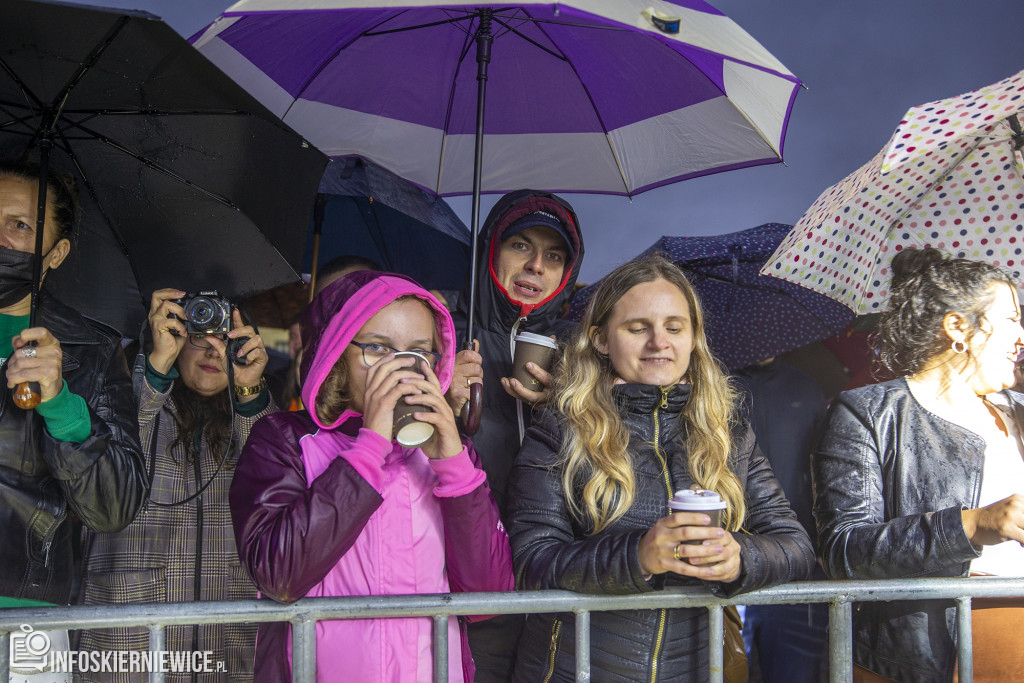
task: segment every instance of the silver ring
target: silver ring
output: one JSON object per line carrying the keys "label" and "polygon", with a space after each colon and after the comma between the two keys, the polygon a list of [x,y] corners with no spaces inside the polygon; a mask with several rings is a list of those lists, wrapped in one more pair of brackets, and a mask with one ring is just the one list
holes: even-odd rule
{"label": "silver ring", "polygon": [[20,349],[22,355],[27,358],[33,358],[37,356],[37,352],[35,347],[31,346],[25,346]]}

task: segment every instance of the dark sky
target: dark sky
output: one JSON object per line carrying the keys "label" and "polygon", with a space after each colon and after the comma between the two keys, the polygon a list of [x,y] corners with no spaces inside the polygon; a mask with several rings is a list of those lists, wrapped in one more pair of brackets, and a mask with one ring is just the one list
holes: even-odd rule
{"label": "dark sky", "polygon": [[[908,108],[982,87],[1024,69],[1024,38],[1020,0],[711,0],[712,4],[742,25],[808,86],[797,98],[784,147],[785,166],[780,164],[730,172],[682,182],[648,192],[633,198],[568,195],[578,212],[588,248],[580,279],[590,283],[666,234],[714,234],[740,230],[767,222],[795,223],[822,191],[869,160],[886,142]],[[229,5],[217,0],[95,0],[86,4],[143,9],[162,17],[180,33],[188,37],[209,23]],[[449,200],[468,224],[470,202],[467,197]],[[497,197],[483,198],[484,216]]]}

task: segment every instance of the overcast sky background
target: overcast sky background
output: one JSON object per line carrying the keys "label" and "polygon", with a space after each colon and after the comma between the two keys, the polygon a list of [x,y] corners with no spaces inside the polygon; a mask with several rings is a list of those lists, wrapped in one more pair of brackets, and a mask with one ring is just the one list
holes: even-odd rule
{"label": "overcast sky background", "polygon": [[[580,281],[591,282],[648,247],[662,235],[703,235],[730,232],[769,222],[795,223],[822,191],[869,160],[885,144],[907,108],[991,84],[1024,69],[1024,31],[1021,27],[1022,0],[709,0],[748,31],[808,86],[797,96],[784,147],[785,163],[723,173],[661,187],[632,198],[574,194],[566,196],[578,211],[587,250]],[[83,4],[148,10],[188,37],[206,26],[231,4],[217,0],[99,0]],[[470,199],[448,199],[468,226]],[[483,217],[498,196],[483,197]]]}

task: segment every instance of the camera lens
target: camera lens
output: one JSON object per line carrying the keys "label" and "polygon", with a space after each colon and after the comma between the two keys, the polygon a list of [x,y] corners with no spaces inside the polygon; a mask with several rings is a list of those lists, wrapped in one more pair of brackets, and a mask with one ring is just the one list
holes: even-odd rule
{"label": "camera lens", "polygon": [[223,311],[217,306],[209,298],[200,296],[193,299],[189,304],[185,312],[189,322],[196,328],[209,329],[218,329],[223,325],[224,321]]}

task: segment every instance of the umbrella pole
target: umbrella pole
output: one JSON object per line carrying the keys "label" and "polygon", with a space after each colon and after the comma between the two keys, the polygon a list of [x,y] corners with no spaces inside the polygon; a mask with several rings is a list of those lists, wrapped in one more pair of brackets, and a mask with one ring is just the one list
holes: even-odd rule
{"label": "umbrella pole", "polygon": [[[476,59],[478,66],[477,80],[478,86],[473,187],[471,218],[471,249],[469,298],[467,320],[467,328],[464,349],[470,350],[474,349],[475,312],[478,271],[478,239],[480,224],[480,200],[482,179],[485,97],[493,37],[491,33],[491,27],[493,10],[486,8],[480,10],[479,18],[480,22],[475,38],[477,49]],[[470,385],[470,399],[465,406],[461,415],[464,431],[471,436],[478,431],[482,409],[482,387],[478,382]]]}
{"label": "umbrella pole", "polygon": [[311,302],[314,296],[315,291],[318,267],[318,263],[319,247],[325,210],[326,198],[324,194],[318,193],[315,201],[314,216],[314,235],[312,256],[311,263],[311,274],[309,286],[309,291],[307,303]]}
{"label": "umbrella pole", "polygon": [[[38,193],[35,244],[35,257],[33,264],[32,283],[31,287],[29,327],[36,327],[39,291],[41,285],[44,232],[48,184],[49,153],[52,143],[50,136],[44,133],[39,139],[39,155],[40,175],[38,183]],[[26,410],[34,408],[41,402],[41,386],[36,382],[22,382],[17,385],[12,393],[15,405]],[[34,346],[34,342],[29,343]]]}

